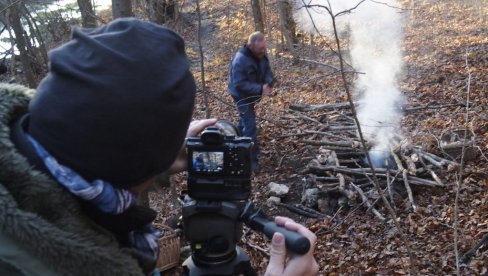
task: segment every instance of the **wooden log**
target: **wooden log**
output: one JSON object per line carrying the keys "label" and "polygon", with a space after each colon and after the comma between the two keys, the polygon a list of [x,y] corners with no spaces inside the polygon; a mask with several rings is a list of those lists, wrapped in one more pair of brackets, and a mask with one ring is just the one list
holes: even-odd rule
{"label": "wooden log", "polygon": [[436,155],[429,152],[426,152],[420,149],[415,149],[415,151],[419,154],[423,156],[427,156],[435,160],[441,164],[442,166],[446,165],[451,164],[455,166],[459,166],[459,163],[454,161],[449,160]]}
{"label": "wooden log", "polygon": [[440,162],[439,162],[430,156],[422,153],[421,152],[420,156],[423,160],[424,159],[433,165],[437,167],[442,169],[443,168],[443,164]]}
{"label": "wooden log", "polygon": [[284,207],[290,211],[303,216],[311,218],[322,218],[326,216],[324,214],[310,208],[306,207],[302,205],[293,205],[281,203],[277,203],[278,206],[280,206]]}
{"label": "wooden log", "polygon": [[392,188],[392,182],[390,178],[390,174],[388,170],[387,169],[386,175],[387,189],[390,201],[394,209],[396,210],[396,206],[394,202],[394,200]]}
{"label": "wooden log", "polygon": [[403,155],[402,158],[405,162],[407,166],[408,171],[410,175],[417,175],[417,169],[415,163],[409,156]]}
{"label": "wooden log", "polygon": [[416,112],[417,111],[429,109],[438,109],[448,107],[458,107],[458,106],[462,107],[466,105],[462,103],[455,103],[453,104],[435,105],[428,105],[417,107],[405,107],[401,110],[406,113]]}
{"label": "wooden log", "polygon": [[331,154],[331,156],[334,161],[336,166],[340,166],[340,165],[337,155],[335,151],[332,151]]}
{"label": "wooden log", "polygon": [[362,162],[362,160],[360,159],[348,158],[350,159],[338,159],[340,164],[341,165],[343,166],[347,164],[358,164]]}
{"label": "wooden log", "polygon": [[345,178],[341,173],[337,173],[337,176],[339,180],[339,185],[340,183],[339,187],[341,190],[345,190],[346,186],[345,182]]}
{"label": "wooden log", "polygon": [[340,184],[335,187],[330,188],[326,189],[322,189],[320,192],[322,193],[320,194],[341,194],[341,195],[346,197],[350,200],[353,201],[355,198],[355,193],[352,191],[348,189],[344,189],[340,187]]}
{"label": "wooden log", "polygon": [[[347,147],[331,146],[326,145],[322,145],[319,143],[308,143],[306,144],[315,145],[319,145],[324,149],[326,149],[336,151],[336,154],[338,154],[338,152],[351,152],[351,148]],[[357,151],[358,153],[361,151]]]}
{"label": "wooden log", "polygon": [[373,187],[374,185],[374,183],[370,182],[369,183],[359,184],[356,185],[362,189],[365,188]]}
{"label": "wooden log", "polygon": [[338,181],[337,177],[329,177],[319,176],[311,175],[315,178],[312,178],[316,181],[323,182],[334,182]]}
{"label": "wooden log", "polygon": [[329,131],[342,131],[351,130],[355,130],[358,128],[355,126],[350,125],[352,126],[329,126]]}
{"label": "wooden log", "polygon": [[341,184],[338,182],[335,182],[331,183],[326,183],[316,184],[317,188],[318,188],[322,191],[328,191],[329,189],[333,189],[338,187]]}
{"label": "wooden log", "polygon": [[358,184],[360,185],[366,183],[372,184],[371,183],[371,179],[367,178],[355,178],[354,181],[354,183],[358,185]]}
{"label": "wooden log", "polygon": [[[328,136],[329,137],[333,138],[340,139],[344,140],[345,138],[346,137],[335,135],[329,132],[319,131],[308,130],[304,130],[305,133],[308,134],[314,134],[315,136],[320,135]],[[347,140],[349,140],[349,139],[345,139]]]}
{"label": "wooden log", "polygon": [[[329,126],[320,126],[318,131],[320,132],[324,132],[324,131],[329,129]],[[313,134],[311,138],[309,139],[312,140],[316,139],[317,135],[318,136],[317,134]]]}
{"label": "wooden log", "polygon": [[397,154],[393,151],[391,151],[391,155],[392,155],[397,165],[398,171],[401,171],[402,173],[403,182],[407,192],[409,200],[411,203],[414,210],[414,212],[417,208],[417,207],[414,200],[413,195],[411,188],[409,184],[408,175],[408,170],[404,169],[403,165],[400,159]]}
{"label": "wooden log", "polygon": [[429,169],[430,170],[428,170],[435,182],[436,181],[439,185],[440,186],[445,186],[445,185],[437,175],[435,172]]}
{"label": "wooden log", "polygon": [[[329,168],[333,171],[336,172],[340,172],[345,174],[362,175],[372,175],[371,169],[369,168],[354,169],[342,167],[338,168]],[[444,185],[439,185],[437,182],[412,176],[407,176],[410,183],[410,184],[430,186],[437,186],[444,187]],[[380,168],[376,168],[375,171],[377,176],[379,177],[386,178],[386,169]],[[399,172],[396,170],[389,170],[391,174],[396,174]]]}
{"label": "wooden log", "polygon": [[401,171],[404,169],[403,164],[401,161],[400,157],[392,150],[390,150],[390,153],[392,157],[393,157],[395,162],[397,166],[397,168],[400,172]]}
{"label": "wooden log", "polygon": [[453,149],[457,149],[461,150],[463,146],[471,146],[473,145],[473,141],[456,141],[454,142],[445,144],[441,144],[441,148],[445,150]]}
{"label": "wooden log", "polygon": [[336,152],[336,156],[337,155],[339,159],[353,157],[364,157],[364,152],[356,151],[342,151],[340,152]]}
{"label": "wooden log", "polygon": [[311,135],[308,133],[291,133],[289,134],[285,134],[277,136],[277,138],[284,138],[291,137],[304,136]]}
{"label": "wooden log", "polygon": [[323,123],[317,120],[309,117],[302,114],[297,114],[299,115],[285,115],[281,116],[281,118],[286,119],[298,120],[298,119],[312,122],[317,123],[323,125],[328,125]]}
{"label": "wooden log", "polygon": [[334,166],[326,166],[314,164],[312,165],[307,165],[307,167],[301,171],[300,170],[300,174],[306,174],[311,173],[318,174],[322,174],[326,172],[332,172],[334,171],[336,167]]}
{"label": "wooden log", "polygon": [[348,103],[339,103],[335,104],[326,104],[318,105],[298,104],[290,104],[289,108],[292,110],[306,112],[311,111],[332,110],[345,109],[350,108],[350,104]]}
{"label": "wooden log", "polygon": [[416,211],[417,207],[414,200],[413,195],[411,188],[409,184],[407,172],[409,172],[405,169],[403,169],[403,173],[402,171],[404,185],[407,191],[408,197],[412,205],[413,210]]}
{"label": "wooden log", "polygon": [[301,140],[300,142],[307,144],[314,145],[323,146],[327,146],[338,147],[343,150],[350,150],[358,148],[360,148],[360,143],[355,141],[337,141],[319,140],[321,141],[313,140]]}

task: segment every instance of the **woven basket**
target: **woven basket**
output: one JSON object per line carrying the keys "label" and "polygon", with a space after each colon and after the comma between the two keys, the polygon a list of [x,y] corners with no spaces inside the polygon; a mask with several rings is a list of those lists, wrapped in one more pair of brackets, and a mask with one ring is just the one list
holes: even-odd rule
{"label": "woven basket", "polygon": [[162,234],[158,241],[159,247],[159,255],[157,263],[157,269],[161,272],[175,267],[179,264],[180,260],[180,241],[178,233],[174,230],[168,226],[164,225],[156,225],[155,227],[160,230]]}

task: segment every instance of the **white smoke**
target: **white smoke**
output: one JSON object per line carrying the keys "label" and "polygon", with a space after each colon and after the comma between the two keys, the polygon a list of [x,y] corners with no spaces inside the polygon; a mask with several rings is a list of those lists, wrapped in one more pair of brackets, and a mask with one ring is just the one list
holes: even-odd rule
{"label": "white smoke", "polygon": [[[403,97],[397,86],[397,79],[402,67],[401,45],[403,40],[402,17],[398,9],[392,7],[400,7],[396,0],[365,1],[359,4],[360,0],[312,0],[297,0],[298,7],[303,6],[303,2],[309,5],[320,5],[330,7],[334,14],[358,6],[346,15],[338,17],[336,21],[340,32],[344,31],[345,26],[349,26],[350,44],[350,55],[352,64],[355,70],[365,74],[359,74],[355,83],[355,91],[359,97],[358,116],[365,138],[375,144],[375,150],[389,150],[391,139],[394,135],[400,134],[400,127],[401,115],[400,108],[403,102]],[[295,15],[297,23],[304,31],[314,31],[318,29],[322,35],[329,35],[333,31],[330,16],[323,8],[317,7],[309,10],[304,8],[298,9]]]}

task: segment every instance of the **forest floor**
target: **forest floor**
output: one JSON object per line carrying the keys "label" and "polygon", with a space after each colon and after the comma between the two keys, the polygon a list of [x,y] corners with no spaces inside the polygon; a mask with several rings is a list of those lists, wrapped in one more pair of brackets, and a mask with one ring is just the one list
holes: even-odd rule
{"label": "forest floor", "polygon": [[[267,205],[267,185],[271,182],[286,184],[291,190],[284,203],[300,203],[304,175],[300,173],[317,153],[319,147],[302,143],[300,137],[291,135],[298,132],[296,127],[311,130],[320,129],[316,122],[291,120],[289,115],[297,115],[289,109],[290,104],[327,104],[348,102],[340,74],[330,74],[329,68],[306,60],[338,66],[338,59],[325,45],[334,43],[332,35],[316,36],[312,46],[309,35],[301,34],[301,42],[295,50],[302,61],[294,62],[291,53],[281,45],[274,1],[267,1],[266,24],[268,36],[268,50],[274,73],[279,78],[275,96],[263,98],[256,107],[258,116],[261,171],[252,177],[252,200],[269,214],[289,216],[313,230],[318,236],[315,254],[322,275],[361,275],[368,274],[397,275],[410,274],[414,270],[421,275],[456,275],[456,246],[460,256],[473,247],[488,231],[488,3],[484,1],[449,1],[422,0],[401,2],[405,9],[399,10],[406,18],[403,47],[404,59],[404,70],[399,86],[406,99],[406,107],[423,107],[403,115],[401,127],[404,136],[427,151],[442,155],[439,145],[442,136],[446,131],[467,130],[474,140],[474,157],[463,162],[462,171],[440,171],[439,176],[445,187],[411,187],[418,208],[414,211],[407,197],[397,200],[395,216],[402,231],[398,230],[381,200],[374,207],[388,219],[381,221],[364,207],[340,209],[319,219],[304,217],[280,207]],[[205,82],[211,116],[237,122],[237,112],[227,91],[228,63],[254,27],[249,1],[229,1],[205,0],[201,2],[202,18],[202,42],[205,65]],[[207,111],[203,98],[199,58],[197,14],[194,7],[188,6],[183,11],[180,32],[187,42],[187,51],[193,63],[192,69],[199,87],[193,119],[204,119]],[[263,273],[269,257],[266,251],[268,242],[259,233],[247,232],[239,244],[250,257],[252,265],[259,274]],[[461,275],[486,275],[488,271],[488,242],[478,249],[469,263],[460,265]],[[150,194],[152,205],[159,211],[161,221],[177,211],[178,206],[169,207],[168,191]],[[179,193],[185,186],[185,174],[175,176]],[[327,114],[316,112],[306,115],[317,120]],[[456,222],[456,193],[459,189],[457,223]],[[407,244],[413,256],[408,255]]]}

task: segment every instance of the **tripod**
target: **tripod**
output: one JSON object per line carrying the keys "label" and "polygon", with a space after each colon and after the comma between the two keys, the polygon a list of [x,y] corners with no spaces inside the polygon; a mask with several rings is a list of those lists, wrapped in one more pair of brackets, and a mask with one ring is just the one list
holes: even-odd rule
{"label": "tripod", "polygon": [[284,235],[287,248],[297,254],[305,254],[310,249],[310,243],[308,239],[295,232],[291,231],[279,226],[267,219],[261,209],[255,207],[247,201],[241,209],[236,203],[227,201],[195,200],[187,197],[183,206],[183,229],[186,237],[190,242],[192,254],[183,264],[184,271],[183,275],[210,275],[214,276],[221,275],[229,276],[236,275],[255,276],[256,274],[250,264],[249,258],[237,244],[242,236],[243,221],[254,230],[262,232],[270,239],[276,231]]}

